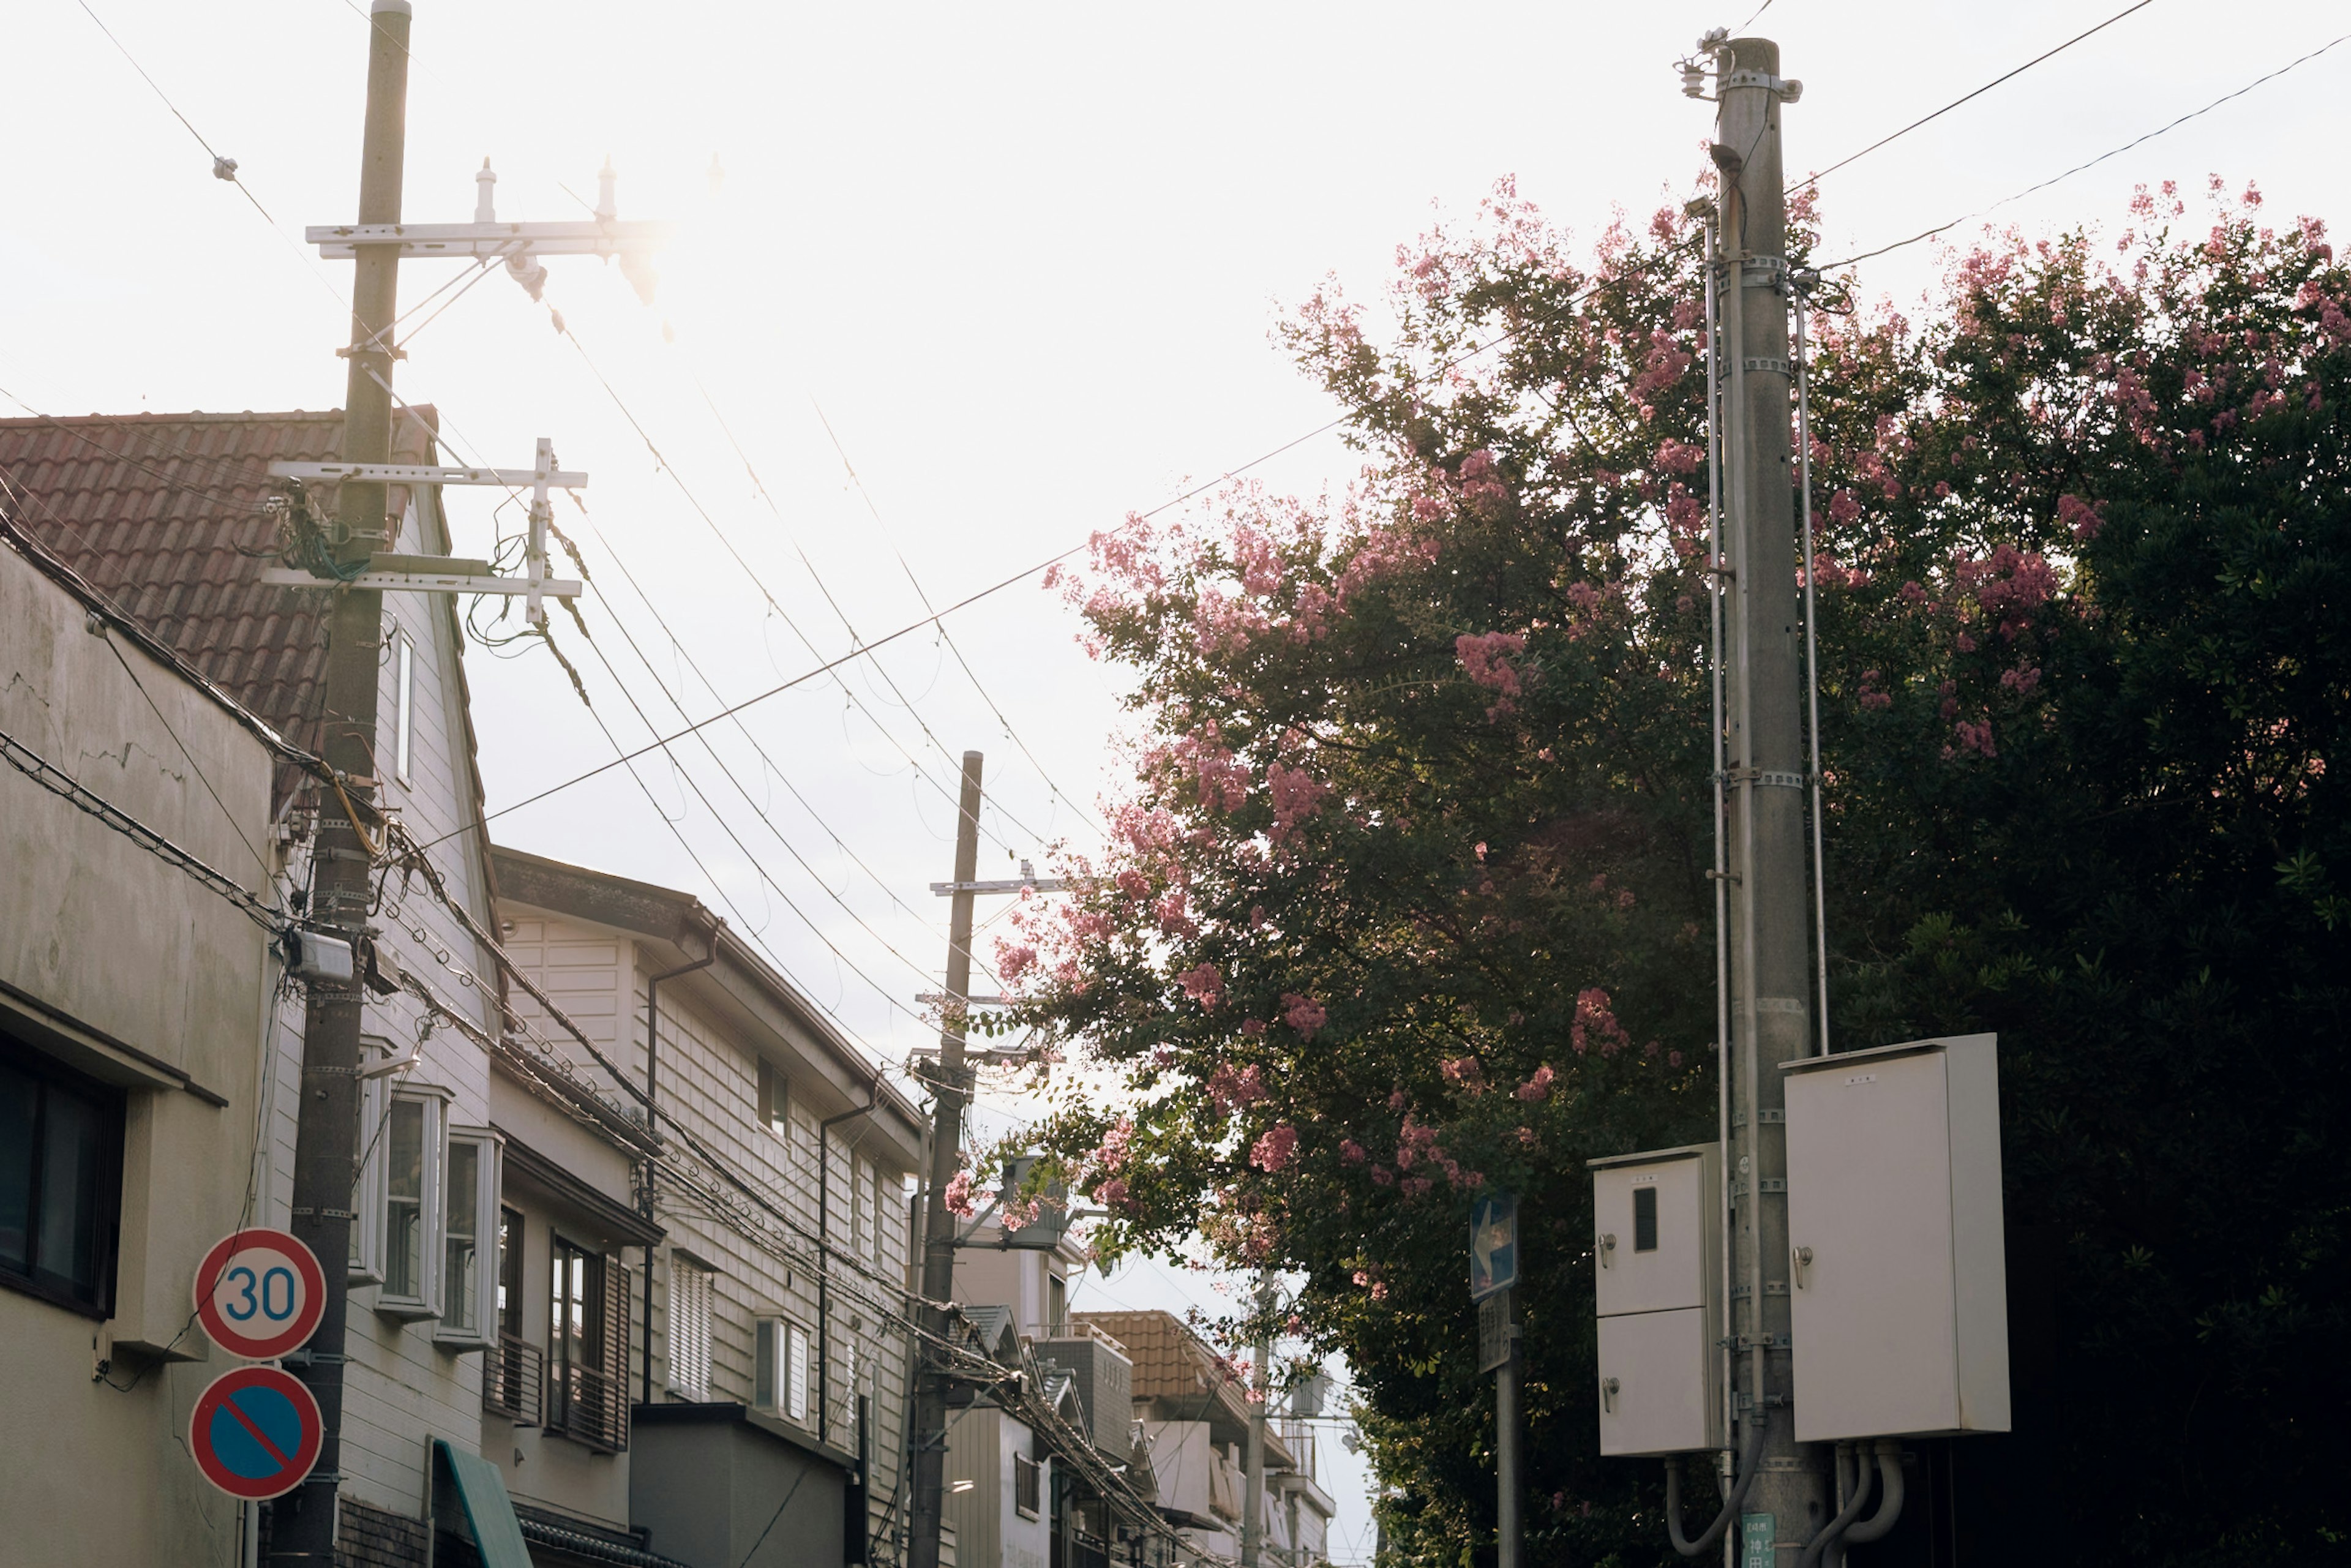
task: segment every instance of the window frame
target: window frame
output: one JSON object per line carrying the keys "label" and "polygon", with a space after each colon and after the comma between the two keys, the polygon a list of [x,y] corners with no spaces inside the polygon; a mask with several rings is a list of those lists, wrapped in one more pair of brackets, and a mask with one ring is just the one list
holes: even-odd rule
{"label": "window frame", "polygon": [[395,687],[393,749],[396,779],[404,787],[413,784],[413,749],[414,732],[414,642],[405,631],[395,632],[394,673]]}
{"label": "window frame", "polygon": [[448,1310],[455,1282],[448,1278],[447,1262],[451,1217],[445,1203],[441,1207],[443,1228],[437,1255],[443,1260],[442,1312],[434,1336],[438,1344],[463,1351],[485,1349],[496,1342],[500,1332],[497,1299],[503,1261],[498,1255],[498,1230],[503,1212],[503,1134],[489,1127],[460,1125],[445,1129],[443,1160],[444,1171],[453,1169],[459,1146],[478,1149],[474,1219],[475,1277],[474,1324],[470,1328],[450,1325]]}
{"label": "window frame", "polygon": [[[622,1259],[596,1246],[570,1239],[559,1226],[550,1226],[549,1321],[545,1356],[546,1411],[543,1429],[580,1442],[600,1452],[619,1453],[628,1448],[630,1356],[632,1349],[628,1268]],[[569,1338],[564,1333],[567,1261],[580,1260],[579,1301],[583,1322],[580,1356],[568,1354]],[[593,1403],[584,1396],[577,1373],[586,1373],[607,1386]]]}
{"label": "window frame", "polygon": [[[402,1321],[420,1321],[442,1316],[442,1249],[444,1240],[442,1183],[446,1163],[447,1112],[455,1092],[441,1085],[415,1084],[392,1088],[382,1103],[381,1135],[370,1134],[375,1146],[370,1159],[378,1166],[371,1211],[377,1222],[376,1252],[370,1261],[376,1271],[377,1299],[373,1308],[381,1315]],[[420,1134],[423,1155],[418,1204],[419,1224],[417,1291],[402,1294],[392,1290],[390,1262],[392,1197],[389,1165],[392,1114],[404,1103],[422,1106]]]}
{"label": "window frame", "polygon": [[757,1408],[802,1427],[812,1427],[810,1376],[810,1336],[808,1329],[796,1320],[779,1315],[765,1315],[755,1320],[752,1402]]}
{"label": "window frame", "polygon": [[[1013,1503],[1016,1513],[1022,1518],[1034,1520],[1041,1517],[1044,1488],[1043,1479],[1044,1467],[1042,1461],[1028,1454],[1016,1451],[1013,1455]],[[1025,1479],[1029,1500],[1021,1501]]]}
{"label": "window frame", "polygon": [[[26,1075],[35,1084],[34,1126],[26,1202],[26,1265],[0,1261],[0,1286],[101,1322],[114,1316],[120,1270],[122,1173],[128,1118],[128,1092],[81,1073],[11,1033],[0,1032],[0,1061]],[[60,1276],[43,1272],[38,1259],[41,1207],[48,1104],[57,1091],[94,1105],[99,1113],[99,1143],[90,1212],[83,1222],[92,1228],[94,1273],[91,1292],[87,1298]]]}
{"label": "window frame", "polygon": [[669,1255],[669,1273],[664,1329],[664,1385],[667,1392],[689,1402],[705,1402],[710,1398],[713,1333],[716,1318],[716,1281],[718,1271],[674,1249]]}
{"label": "window frame", "polygon": [[[350,1231],[351,1258],[348,1260],[347,1281],[351,1287],[382,1283],[382,1184],[386,1162],[377,1157],[377,1131],[384,1125],[385,1110],[392,1085],[382,1077],[362,1077],[360,1087],[360,1159],[355,1174]],[[395,1051],[392,1041],[378,1035],[361,1036],[362,1060],[371,1050],[388,1061]]]}
{"label": "window frame", "polygon": [[766,1056],[758,1057],[756,1108],[758,1122],[783,1145],[788,1155],[793,1148],[790,1080]]}

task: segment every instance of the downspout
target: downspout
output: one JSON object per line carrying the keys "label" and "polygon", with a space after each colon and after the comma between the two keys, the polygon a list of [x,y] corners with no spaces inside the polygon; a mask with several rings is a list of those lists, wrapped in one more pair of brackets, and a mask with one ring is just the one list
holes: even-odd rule
{"label": "downspout", "polygon": [[[709,954],[702,959],[649,976],[647,982],[648,1000],[648,1027],[645,1090],[646,1125],[649,1133],[653,1130],[656,1087],[658,1040],[658,989],[661,983],[711,967],[716,956],[716,932],[706,933]],[[641,1404],[652,1404],[654,1243],[647,1243],[643,1293],[643,1313],[644,1354],[641,1375]],[[654,1218],[653,1182],[649,1169],[642,1196],[641,1211],[649,1221]]]}
{"label": "downspout", "polygon": [[820,1442],[829,1440],[830,1415],[830,1356],[829,1284],[831,1263],[829,1220],[830,1134],[835,1124],[870,1113],[878,1103],[880,1081],[878,1075],[869,1083],[867,1103],[819,1121],[819,1195],[818,1236],[820,1266],[818,1279],[818,1437]]}

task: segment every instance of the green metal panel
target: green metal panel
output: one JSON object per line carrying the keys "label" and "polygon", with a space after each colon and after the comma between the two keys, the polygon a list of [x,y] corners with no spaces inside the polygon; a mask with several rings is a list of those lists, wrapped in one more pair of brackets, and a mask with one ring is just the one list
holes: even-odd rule
{"label": "green metal panel", "polygon": [[485,1568],[532,1568],[532,1563],[510,1498],[496,1467],[480,1456],[455,1448],[444,1439],[435,1439],[434,1447],[446,1462]]}

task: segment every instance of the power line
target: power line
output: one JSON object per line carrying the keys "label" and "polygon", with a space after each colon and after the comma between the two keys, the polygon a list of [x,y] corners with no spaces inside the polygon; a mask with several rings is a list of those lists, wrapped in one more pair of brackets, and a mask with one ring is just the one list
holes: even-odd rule
{"label": "power line", "polygon": [[[725,533],[612,384],[589,353],[580,339],[566,326],[561,329],[590,371],[666,475],[784,624],[813,655],[822,658],[821,651],[775,598],[758,573]],[[849,701],[859,708],[933,790],[950,802],[956,799],[888,730],[845,681],[835,674],[834,680]],[[955,758],[878,663],[875,667],[935,748],[951,760]],[[811,577],[851,635],[853,652],[864,645],[813,565],[808,566]],[[997,810],[1034,839],[1040,837],[998,805]],[[1008,851],[1012,847],[992,832],[988,835]],[[802,551],[803,565],[809,564]]]}
{"label": "power line", "polygon": [[[1069,805],[1081,821],[1099,833],[1105,830],[1061,789],[1015,729],[998,704],[984,685],[950,633],[941,626],[942,640],[969,680],[972,686],[1001,725],[1005,734],[1030,763],[1054,797]],[[852,462],[841,440],[820,406],[811,398],[811,405],[842,464],[843,468],[892,551],[925,611],[935,608],[902,550],[895,542],[872,497]],[[751,477],[764,497],[768,494],[753,471]],[[750,470],[749,459],[744,455],[747,472]],[[710,401],[706,389],[704,392],[705,402]],[[718,413],[713,403],[714,416]],[[727,432],[731,443],[734,435]]]}
{"label": "power line", "polygon": [[78,5],[169,110],[213,161],[213,175],[234,185],[275,232],[290,246],[339,303],[344,303],[343,297],[311,260],[307,252],[286,232],[239,176],[237,162],[219,153],[114,33],[85,0],[76,0]]}
{"label": "power line", "polygon": [[2136,0],[2136,3],[2083,32],[1823,170],[1786,187],[1791,193],[1853,163],[2078,44],[2154,3],[2154,0]]}
{"label": "power line", "polygon": [[1822,265],[1816,269],[1824,272],[1877,257],[1933,237],[2052,186],[2163,135],[2250,92],[2351,40],[2351,34],[2343,35],[2214,100],[2132,141],[1978,210],[1888,245]]}

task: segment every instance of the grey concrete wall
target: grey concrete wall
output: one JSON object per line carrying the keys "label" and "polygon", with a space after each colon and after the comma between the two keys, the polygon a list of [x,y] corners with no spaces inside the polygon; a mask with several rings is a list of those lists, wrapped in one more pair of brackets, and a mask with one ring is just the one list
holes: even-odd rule
{"label": "grey concrete wall", "polygon": [[[116,1315],[108,1322],[0,1287],[0,1385],[11,1419],[0,1423],[0,1560],[12,1563],[233,1563],[239,1544],[239,1508],[203,1480],[182,1447],[188,1410],[205,1385],[231,1364],[193,1331],[165,1358],[138,1349],[170,1344],[188,1321],[192,1280],[203,1250],[238,1224],[255,1161],[262,1019],[272,968],[262,930],[214,893],[11,768],[0,768],[0,980],[57,1027],[113,1040],[48,1040],[71,1063],[127,1091],[126,1135]],[[265,748],[221,707],[126,642],[90,634],[82,605],[12,553],[0,549],[0,727],[101,796],[254,891],[267,887],[270,762]]]}

